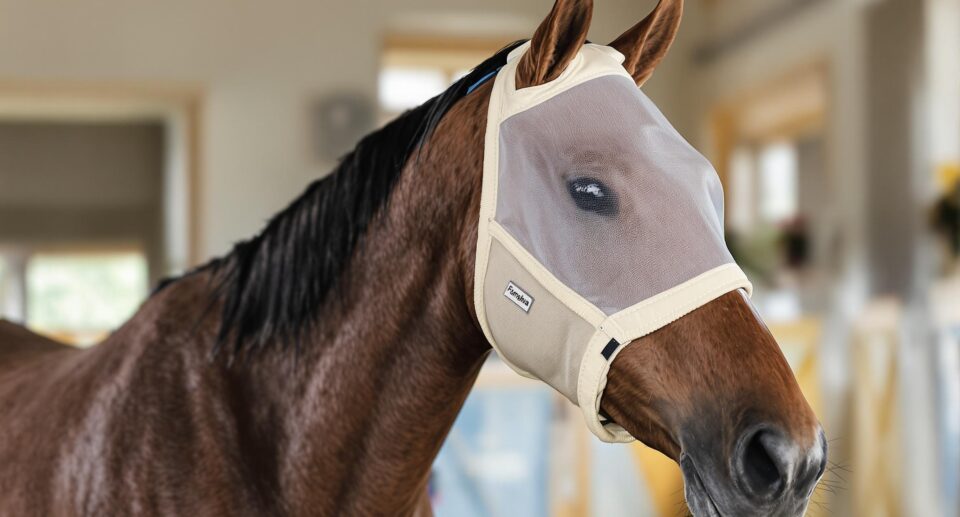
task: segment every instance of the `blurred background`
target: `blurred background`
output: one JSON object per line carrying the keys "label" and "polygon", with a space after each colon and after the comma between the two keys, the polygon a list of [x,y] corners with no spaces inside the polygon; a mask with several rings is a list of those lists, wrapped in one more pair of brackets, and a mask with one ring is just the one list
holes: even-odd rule
{"label": "blurred background", "polygon": [[[960,47],[960,0],[687,0],[684,22],[672,52],[644,89],[683,135],[714,163],[726,188],[728,242],[757,287],[755,302],[778,338],[830,439],[832,468],[815,497],[810,515],[956,517],[960,503]],[[276,0],[272,1],[0,0],[0,315],[81,347],[95,343],[133,313],[157,279],[226,252],[233,241],[250,236],[312,180],[324,175],[360,135],[435,94],[500,47],[531,34],[553,4],[551,0]],[[684,513],[681,477],[673,463],[643,446],[602,445],[587,432],[576,409],[543,385],[526,381],[492,358],[436,462],[430,489],[440,516],[676,516]],[[654,0],[597,0],[591,40],[606,43],[649,13]]]}

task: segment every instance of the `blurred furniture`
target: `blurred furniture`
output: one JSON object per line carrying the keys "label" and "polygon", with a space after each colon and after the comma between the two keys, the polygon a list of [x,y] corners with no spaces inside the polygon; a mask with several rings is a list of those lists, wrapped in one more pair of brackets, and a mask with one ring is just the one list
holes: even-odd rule
{"label": "blurred furniture", "polygon": [[960,517],[960,270],[955,275],[938,281],[931,290],[930,305],[933,309],[937,338],[936,367],[937,432],[940,450],[939,476],[941,485],[939,489],[942,500],[942,508],[950,512],[947,517]]}
{"label": "blurred furniture", "polygon": [[[552,486],[556,451],[570,450],[555,441],[554,426],[557,395],[547,385],[517,375],[496,357],[491,357],[484,366],[474,388],[465,403],[434,464],[431,486],[431,495],[435,514],[439,517],[491,517],[519,515],[541,517],[552,515],[556,490]],[[567,470],[575,475],[578,470]]]}
{"label": "blurred furniture", "polygon": [[900,410],[898,402],[899,385],[898,366],[898,353],[901,341],[902,309],[900,301],[891,298],[873,301],[856,323],[853,340],[852,359],[854,378],[851,406],[852,414],[852,450],[850,479],[854,505],[860,515],[875,517],[892,517],[901,515],[902,504],[901,453]]}

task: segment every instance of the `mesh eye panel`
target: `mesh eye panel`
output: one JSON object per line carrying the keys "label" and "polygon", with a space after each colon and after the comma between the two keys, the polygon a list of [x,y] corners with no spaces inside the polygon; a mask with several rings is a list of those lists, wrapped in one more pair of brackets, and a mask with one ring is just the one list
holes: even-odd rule
{"label": "mesh eye panel", "polygon": [[677,133],[649,99],[628,79],[621,76],[607,76],[590,80],[504,121],[500,128],[499,184],[495,219],[553,275],[609,315],[676,286],[708,270],[733,261],[723,240],[723,205],[720,181],[710,164]]}

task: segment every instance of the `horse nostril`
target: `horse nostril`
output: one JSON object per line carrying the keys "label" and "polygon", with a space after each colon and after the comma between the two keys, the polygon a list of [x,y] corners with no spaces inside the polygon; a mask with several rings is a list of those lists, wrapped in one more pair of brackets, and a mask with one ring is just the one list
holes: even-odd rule
{"label": "horse nostril", "polygon": [[777,444],[779,440],[773,432],[766,430],[761,430],[754,433],[745,444],[740,461],[740,474],[750,492],[759,497],[771,497],[780,492],[784,483],[783,478],[782,465],[785,458],[780,458]]}

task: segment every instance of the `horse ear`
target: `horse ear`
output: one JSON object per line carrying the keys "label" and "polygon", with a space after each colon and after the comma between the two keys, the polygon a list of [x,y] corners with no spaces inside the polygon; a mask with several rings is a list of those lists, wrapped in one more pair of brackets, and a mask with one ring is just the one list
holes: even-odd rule
{"label": "horse ear", "polygon": [[659,0],[658,4],[650,14],[636,25],[624,33],[609,45],[622,53],[625,57],[624,66],[640,87],[653,73],[654,69],[665,56],[676,35],[681,20],[683,8],[683,0]]}
{"label": "horse ear", "polygon": [[536,31],[532,39],[530,48],[522,57],[517,67],[516,84],[517,89],[540,85],[555,79],[563,72],[585,43],[592,16],[593,0],[556,0],[552,10]]}

